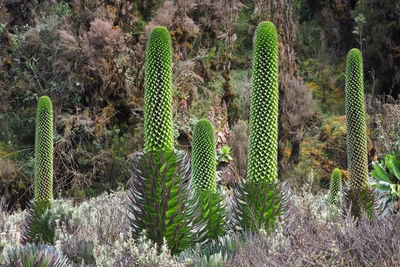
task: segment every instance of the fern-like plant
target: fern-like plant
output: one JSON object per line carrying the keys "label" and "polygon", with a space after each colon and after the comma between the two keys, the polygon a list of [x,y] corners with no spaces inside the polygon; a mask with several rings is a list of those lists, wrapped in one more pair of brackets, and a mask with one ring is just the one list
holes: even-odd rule
{"label": "fern-like plant", "polygon": [[219,192],[217,192],[217,188],[216,157],[216,145],[214,129],[210,121],[206,119],[201,119],[196,124],[194,128],[192,147],[192,182],[199,197],[199,203],[201,207],[203,220],[206,222],[208,231],[207,238],[215,239],[224,234],[226,224],[225,219],[226,215],[224,201],[224,196]]}
{"label": "fern-like plant", "polygon": [[146,58],[145,91],[145,145],[143,153],[138,153],[133,159],[132,185],[130,193],[130,202],[127,207],[130,212],[129,223],[133,237],[137,238],[145,231],[147,236],[161,248],[165,240],[172,254],[176,254],[200,240],[206,234],[204,225],[196,224],[199,220],[201,213],[195,204],[195,196],[189,182],[190,163],[187,159],[186,153],[174,150],[174,144],[172,124],[172,44],[168,30],[163,27],[155,27],[151,32],[148,40]]}
{"label": "fern-like plant", "polygon": [[364,99],[363,72],[362,56],[360,50],[353,48],[348,52],[346,66],[346,76],[345,89],[346,93],[345,98],[347,137],[347,153],[348,163],[349,181],[351,190],[357,190],[363,188],[367,188],[369,184],[368,179],[368,160],[366,126]]}
{"label": "fern-like plant", "polygon": [[271,22],[261,22],[258,26],[254,40],[253,63],[253,73],[250,118],[250,133],[248,163],[248,178],[247,182],[241,183],[239,187],[235,192],[235,207],[232,220],[236,225],[234,227],[246,230],[257,231],[261,228],[267,231],[272,229],[276,220],[281,216],[286,206],[287,187],[282,185],[277,181],[278,141],[278,102],[279,98],[278,85],[278,39],[275,25]]}
{"label": "fern-like plant", "polygon": [[340,205],[341,201],[342,191],[342,178],[340,169],[336,168],[335,168],[332,173],[331,175],[330,184],[329,203],[331,205]]}
{"label": "fern-like plant", "polygon": [[279,98],[278,83],[278,39],[275,25],[271,22],[264,21],[260,23],[257,28],[254,40],[253,63],[252,91],[250,111],[250,122],[249,129],[250,133],[249,140],[248,170],[248,179],[254,181],[266,180],[269,181],[277,181],[278,137],[278,102]]}
{"label": "fern-like plant", "polygon": [[53,197],[53,118],[52,103],[49,97],[43,95],[39,100],[37,109],[36,122],[35,158],[34,198],[31,202],[29,206],[25,223],[25,227],[22,233],[22,242],[36,242],[53,243],[54,235],[54,229],[51,228],[49,208]]}

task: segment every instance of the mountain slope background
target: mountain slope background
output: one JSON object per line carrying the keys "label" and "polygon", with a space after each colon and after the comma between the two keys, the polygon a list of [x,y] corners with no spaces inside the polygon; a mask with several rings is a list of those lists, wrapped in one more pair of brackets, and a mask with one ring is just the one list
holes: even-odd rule
{"label": "mountain slope background", "polygon": [[280,101],[279,164],[280,179],[289,181],[294,188],[303,184],[312,168],[317,179],[313,190],[326,187],[332,170],[336,167],[346,170],[344,98],[344,74],[346,53],[353,47],[361,48],[364,58],[365,88],[368,118],[370,160],[375,160],[390,151],[399,150],[400,130],[398,96],[400,92],[400,4],[395,1],[337,0],[321,1],[299,0],[239,0],[115,1],[83,0],[61,1],[41,1],[7,0],[1,2],[0,15],[0,194],[6,198],[9,209],[23,207],[33,194],[35,113],[38,97],[47,95],[53,100],[55,123],[55,191],[78,200],[126,186],[130,176],[129,155],[143,147],[143,101],[145,64],[144,60],[146,39],[151,29],[158,24],[167,27],[172,37],[174,53],[174,125],[176,145],[190,150],[192,130],[198,119],[209,118],[216,128],[217,148],[230,145],[234,161],[218,163],[220,170],[227,170],[227,180],[241,179],[246,177],[247,139],[251,85],[252,42],[255,29],[260,21],[272,20],[278,27],[280,55]]}

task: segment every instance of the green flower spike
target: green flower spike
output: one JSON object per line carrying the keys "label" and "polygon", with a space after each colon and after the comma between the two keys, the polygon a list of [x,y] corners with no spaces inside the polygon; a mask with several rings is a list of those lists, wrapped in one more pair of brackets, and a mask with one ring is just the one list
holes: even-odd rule
{"label": "green flower spike", "polygon": [[172,254],[177,254],[196,243],[206,235],[204,223],[196,225],[201,215],[199,206],[194,203],[197,199],[188,181],[190,177],[190,163],[186,153],[174,149],[172,106],[172,44],[168,30],[163,27],[155,27],[150,34],[147,46],[145,84],[145,113],[144,128],[145,140],[144,153],[137,153],[133,158],[132,185],[130,191],[128,207],[129,213],[129,223],[134,239],[142,236],[144,230],[148,238],[161,247],[165,240]]}
{"label": "green flower spike", "polygon": [[205,119],[200,119],[197,123],[194,128],[192,147],[192,163],[193,181],[195,188],[199,191],[210,190],[215,193],[217,188],[216,179],[216,143],[215,138],[214,129],[212,125],[209,120]]}
{"label": "green flower spike", "polygon": [[249,152],[248,161],[248,179],[255,181],[265,180],[270,181],[275,181],[277,177],[278,139],[278,102],[279,98],[278,83],[278,39],[275,25],[271,22],[261,22],[257,28],[254,41],[253,62],[252,94],[251,99],[250,122]]}
{"label": "green flower spike", "polygon": [[346,81],[345,85],[346,95],[346,116],[347,138],[347,147],[348,167],[350,187],[351,190],[356,190],[368,187],[368,164],[367,145],[366,124],[364,102],[363,70],[362,57],[360,50],[355,48],[350,50],[347,57],[346,70]]}
{"label": "green flower spike", "polygon": [[224,202],[224,196],[217,191],[216,172],[216,145],[214,129],[210,121],[206,119],[202,119],[197,122],[194,129],[192,145],[192,180],[198,196],[200,197],[200,205],[202,209],[203,220],[207,223],[208,233],[206,237],[216,239],[224,234],[225,230],[225,222],[226,214]]}
{"label": "green flower spike", "polygon": [[54,229],[51,222],[51,216],[49,208],[53,197],[53,125],[52,104],[50,98],[46,96],[42,96],[39,100],[37,109],[36,124],[35,157],[34,199],[29,203],[23,231],[21,232],[22,243],[32,242],[39,243],[53,243],[54,239]]}
{"label": "green flower spike", "polygon": [[35,167],[34,194],[35,201],[48,202],[53,198],[53,126],[52,103],[49,97],[45,96],[41,96],[38,103],[36,122],[36,124],[35,158],[36,160]]}
{"label": "green flower spike", "polygon": [[331,205],[339,205],[341,201],[342,189],[342,178],[340,169],[336,168],[335,168],[332,173],[331,175],[330,184],[329,203]]}
{"label": "green flower spike", "polygon": [[169,32],[166,28],[158,26],[151,31],[147,44],[146,63],[145,86],[144,124],[145,142],[145,151],[159,151],[172,150],[174,142],[173,134],[172,113],[172,44]]}

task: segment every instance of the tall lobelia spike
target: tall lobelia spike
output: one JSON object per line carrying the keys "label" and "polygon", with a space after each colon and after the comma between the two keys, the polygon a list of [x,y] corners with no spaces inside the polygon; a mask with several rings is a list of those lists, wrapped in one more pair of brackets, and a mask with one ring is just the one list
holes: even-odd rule
{"label": "tall lobelia spike", "polygon": [[36,124],[35,158],[36,161],[35,166],[34,195],[35,201],[44,202],[49,202],[53,197],[53,118],[52,103],[49,97],[43,95],[39,100],[37,109]]}
{"label": "tall lobelia spike", "polygon": [[54,228],[50,219],[50,213],[49,209],[53,198],[53,118],[52,103],[49,97],[43,95],[39,100],[37,109],[36,122],[35,159],[34,197],[33,201],[29,205],[27,209],[26,219],[24,223],[24,227],[21,233],[21,239],[22,243],[31,243],[33,242],[54,243]]}
{"label": "tall lobelia spike", "polygon": [[156,151],[173,150],[174,138],[173,140],[172,107],[172,44],[169,32],[165,27],[157,26],[151,32],[147,44],[146,63],[145,86],[144,120],[145,146],[145,151]]}
{"label": "tall lobelia spike", "polygon": [[235,207],[233,212],[232,221],[242,229],[246,230],[257,231],[261,228],[267,231],[271,231],[275,225],[275,221],[284,213],[287,205],[287,186],[279,183],[278,178],[277,166],[278,156],[278,103],[279,99],[278,82],[278,39],[275,25],[271,22],[266,21],[260,23],[257,28],[254,40],[253,65],[252,90],[250,116],[250,131],[248,165],[248,178],[246,182],[240,184],[239,188],[235,191],[234,198]]}
{"label": "tall lobelia spike", "polygon": [[363,188],[367,188],[369,184],[368,179],[368,164],[367,145],[366,124],[364,102],[363,70],[362,57],[361,51],[355,48],[348,51],[346,66],[346,81],[345,85],[346,97],[345,101],[346,113],[347,141],[347,149],[348,167],[350,187],[351,190],[358,190]]}
{"label": "tall lobelia spike", "polygon": [[248,179],[254,181],[264,180],[267,181],[277,181],[278,139],[278,103],[279,99],[278,82],[278,39],[275,25],[271,22],[266,21],[260,23],[257,28],[254,41],[253,64],[252,90],[250,116],[250,128],[248,166]]}
{"label": "tall lobelia spike", "polygon": [[145,83],[144,134],[145,143],[144,148],[144,153],[138,153],[133,159],[132,185],[130,191],[128,207],[129,213],[129,225],[132,230],[132,237],[139,238],[145,229],[147,237],[161,247],[165,241],[172,254],[176,254],[197,242],[207,234],[204,224],[195,224],[201,213],[199,207],[194,204],[195,200],[189,181],[190,162],[185,152],[174,149],[172,105],[172,44],[169,32],[165,27],[157,26],[151,31],[147,45]]}

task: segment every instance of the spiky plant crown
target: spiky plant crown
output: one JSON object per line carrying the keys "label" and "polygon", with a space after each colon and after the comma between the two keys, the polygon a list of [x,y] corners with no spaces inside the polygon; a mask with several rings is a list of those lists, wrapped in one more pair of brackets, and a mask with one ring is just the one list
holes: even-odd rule
{"label": "spiky plant crown", "polygon": [[49,97],[43,95],[39,100],[37,109],[36,124],[35,158],[35,169],[34,192],[34,198],[36,202],[49,202],[53,197],[53,120],[52,103]]}
{"label": "spiky plant crown", "polygon": [[342,192],[342,178],[340,169],[336,168],[335,168],[332,173],[331,175],[330,184],[329,203],[331,205],[336,205],[340,203],[340,199]]}
{"label": "spiky plant crown", "polygon": [[240,229],[246,231],[258,232],[261,228],[269,233],[274,228],[276,220],[280,219],[284,219],[288,204],[289,188],[287,183],[271,182],[263,180],[256,182],[251,181],[241,183],[233,195],[234,203],[230,220],[233,225],[233,229]]}
{"label": "spiky plant crown", "polygon": [[199,206],[193,203],[196,199],[187,179],[190,168],[190,163],[186,154],[181,151],[167,151],[165,152],[148,152],[133,158],[132,186],[129,197],[131,201],[128,203],[129,217],[129,224],[132,230],[133,238],[139,238],[146,230],[146,235],[154,242],[161,247],[165,240],[172,254],[177,254],[203,238],[207,233],[204,225],[196,224],[199,220],[201,212]]}
{"label": "spiky plant crown", "polygon": [[249,153],[248,160],[248,176],[249,180],[258,181],[262,180],[273,181],[277,179],[278,136],[278,101],[279,97],[278,84],[278,39],[275,25],[271,22],[261,22],[257,28],[254,41],[253,62],[252,94],[251,98],[250,121]]}
{"label": "spiky plant crown", "polygon": [[353,191],[362,188],[367,188],[369,184],[368,179],[368,164],[367,145],[366,124],[364,102],[363,69],[361,50],[354,48],[348,52],[346,66],[346,83],[345,81],[346,98],[345,102],[346,112],[347,142],[347,149],[348,167],[350,187]]}
{"label": "spiky plant crown", "polygon": [[7,248],[6,253],[5,260],[8,265],[6,266],[15,267],[23,266],[48,267],[60,267],[69,266],[68,258],[62,255],[54,246],[44,245],[38,245],[34,244],[26,244],[25,246],[19,245],[17,247],[13,247]]}
{"label": "spiky plant crown", "polygon": [[196,189],[200,191],[209,190],[215,193],[217,188],[216,179],[216,145],[214,129],[210,121],[206,119],[200,119],[196,124],[194,128],[193,138],[192,145],[192,164],[193,182]]}
{"label": "spiky plant crown", "polygon": [[173,134],[172,113],[172,44],[169,32],[165,27],[157,26],[151,31],[147,45],[146,61],[145,90],[144,120],[145,144],[144,146],[146,151],[157,151],[172,150],[174,142]]}

